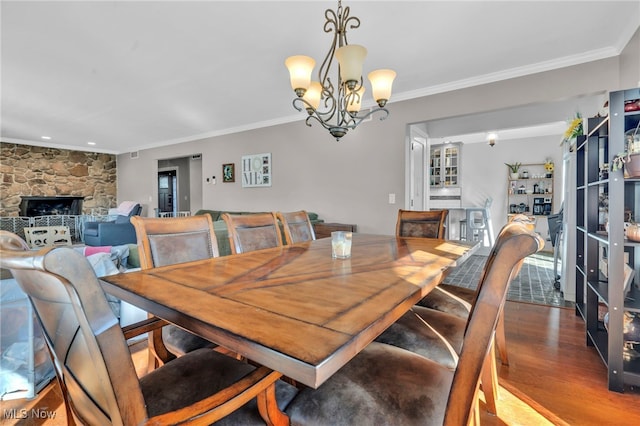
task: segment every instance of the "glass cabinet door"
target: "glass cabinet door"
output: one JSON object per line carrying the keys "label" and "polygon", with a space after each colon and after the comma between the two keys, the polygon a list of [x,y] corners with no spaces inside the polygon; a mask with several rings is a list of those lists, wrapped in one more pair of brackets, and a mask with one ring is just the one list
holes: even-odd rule
{"label": "glass cabinet door", "polygon": [[460,156],[461,152],[459,143],[433,146],[430,151],[430,168],[429,172],[430,180],[430,186],[435,187],[452,187],[459,186],[460,168]]}
{"label": "glass cabinet door", "polygon": [[457,146],[445,147],[445,153],[444,157],[445,161],[445,166],[443,172],[443,182],[444,186],[458,186],[459,168],[459,149]]}
{"label": "glass cabinet door", "polygon": [[442,155],[442,149],[434,147],[430,152],[430,173],[429,171],[430,179],[430,186],[441,186],[441,169],[442,161],[441,157]]}

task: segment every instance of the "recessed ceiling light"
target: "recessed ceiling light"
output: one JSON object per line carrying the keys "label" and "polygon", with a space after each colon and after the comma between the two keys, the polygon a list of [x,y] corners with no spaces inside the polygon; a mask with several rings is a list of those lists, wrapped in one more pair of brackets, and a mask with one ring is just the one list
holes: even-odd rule
{"label": "recessed ceiling light", "polygon": [[52,138],[49,136],[41,136],[41,139],[45,140],[49,140]]}
{"label": "recessed ceiling light", "polygon": [[96,145],[96,143],[92,141],[88,141],[90,142],[87,142],[87,144],[92,146]]}

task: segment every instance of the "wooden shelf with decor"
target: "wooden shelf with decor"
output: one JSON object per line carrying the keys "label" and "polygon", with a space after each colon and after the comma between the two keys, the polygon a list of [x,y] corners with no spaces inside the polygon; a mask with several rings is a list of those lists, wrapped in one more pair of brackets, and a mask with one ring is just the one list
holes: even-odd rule
{"label": "wooden shelf with decor", "polygon": [[[535,219],[536,227],[536,231],[546,237],[549,231],[547,218],[554,213],[555,206],[554,197],[554,177],[553,170],[549,171],[546,166],[546,163],[530,163],[526,164],[521,164],[518,173],[518,177],[514,176],[512,172],[507,174],[507,201],[506,209],[508,219],[517,214],[524,214]],[[553,246],[549,240],[544,249],[546,251],[553,251]]]}
{"label": "wooden shelf with decor", "polygon": [[[577,173],[576,186],[576,314],[585,318],[587,345],[594,347],[608,368],[608,389],[622,393],[625,384],[639,386],[640,382],[640,344],[634,343],[640,341],[640,292],[638,273],[640,266],[640,243],[628,239],[625,235],[630,223],[640,219],[640,179],[630,176],[618,167],[611,168],[619,154],[629,149],[627,136],[640,126],[640,88],[611,92],[609,96],[609,117],[588,118],[587,135],[578,138],[576,146]],[[632,103],[639,108],[626,109]]]}
{"label": "wooden shelf with decor", "polygon": [[521,213],[529,215],[540,216],[547,216],[553,213],[554,205],[554,181],[553,172],[548,173],[545,167],[545,163],[521,164],[518,178],[508,176],[507,198],[508,200],[507,206],[509,215]]}

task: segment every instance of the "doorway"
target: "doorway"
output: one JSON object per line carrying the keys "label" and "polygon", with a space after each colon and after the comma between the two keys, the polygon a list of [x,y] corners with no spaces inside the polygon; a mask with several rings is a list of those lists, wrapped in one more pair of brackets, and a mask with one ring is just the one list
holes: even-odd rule
{"label": "doorway", "polygon": [[428,142],[427,134],[422,123],[412,124],[408,126],[407,153],[406,160],[407,167],[405,171],[406,180],[405,183],[405,209],[421,211],[422,210],[428,210],[428,187],[426,181]]}
{"label": "doorway", "polygon": [[158,194],[156,211],[158,216],[161,211],[163,216],[183,216],[192,214],[202,208],[203,187],[202,170],[202,154],[192,154],[194,155],[158,160],[157,172]]}
{"label": "doorway", "polygon": [[158,213],[170,213],[174,215],[177,213],[177,206],[175,202],[177,194],[177,172],[176,168],[171,170],[158,170]]}

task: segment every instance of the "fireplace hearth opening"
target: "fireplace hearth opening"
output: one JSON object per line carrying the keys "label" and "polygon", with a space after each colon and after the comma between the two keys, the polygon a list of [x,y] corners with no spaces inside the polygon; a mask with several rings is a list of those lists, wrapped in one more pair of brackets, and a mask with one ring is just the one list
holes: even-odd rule
{"label": "fireplace hearth opening", "polygon": [[55,215],[81,215],[84,197],[74,196],[22,196],[20,206],[20,216],[29,217]]}

